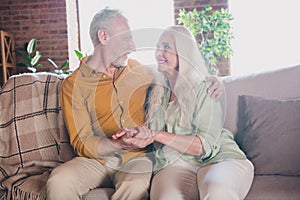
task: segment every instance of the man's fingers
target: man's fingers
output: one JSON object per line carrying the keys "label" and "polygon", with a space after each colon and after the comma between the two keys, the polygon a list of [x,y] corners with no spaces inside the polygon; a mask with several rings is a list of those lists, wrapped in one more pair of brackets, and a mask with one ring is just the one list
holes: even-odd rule
{"label": "man's fingers", "polygon": [[208,94],[212,94],[216,92],[218,93],[221,91],[219,90],[221,87],[219,82],[215,82],[208,88],[207,92]]}
{"label": "man's fingers", "polygon": [[113,135],[112,136],[113,139],[117,139],[123,136],[128,132],[124,130],[121,130],[119,131]]}
{"label": "man's fingers", "polygon": [[214,91],[210,96],[212,97],[210,98],[217,100],[215,101],[219,101],[221,97],[222,93],[223,92],[218,91]]}
{"label": "man's fingers", "polygon": [[221,97],[221,94],[223,93],[221,93],[216,96],[216,100],[219,101]]}

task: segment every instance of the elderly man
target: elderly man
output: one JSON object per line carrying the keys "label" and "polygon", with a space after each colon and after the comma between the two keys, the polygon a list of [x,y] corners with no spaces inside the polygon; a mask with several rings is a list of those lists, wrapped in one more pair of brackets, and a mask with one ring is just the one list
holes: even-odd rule
{"label": "elderly man", "polygon": [[[114,187],[115,191],[111,199],[147,199],[150,180],[152,173],[152,162],[147,153],[147,148],[143,149],[137,148],[129,143],[125,137],[121,137],[115,140],[110,137],[123,128],[144,125],[144,105],[148,88],[153,80],[154,74],[149,67],[144,66],[134,60],[128,58],[129,54],[136,49],[127,20],[118,10],[105,8],[95,15],[90,25],[90,36],[94,46],[94,51],[92,55],[83,59],[78,69],[66,78],[61,89],[61,103],[65,121],[70,137],[70,141],[78,157],[54,169],[49,178],[47,185],[47,191],[48,199],[67,199],[74,200],[78,199],[90,190],[99,187]],[[221,86],[216,78],[211,78],[214,83],[210,89],[214,91]],[[140,143],[147,143],[147,138],[140,139]],[[219,92],[215,92],[216,98],[219,96]]]}

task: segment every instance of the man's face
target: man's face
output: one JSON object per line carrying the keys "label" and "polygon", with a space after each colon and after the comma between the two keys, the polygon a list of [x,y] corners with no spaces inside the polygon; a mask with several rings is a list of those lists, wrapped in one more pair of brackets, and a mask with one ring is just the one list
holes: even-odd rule
{"label": "man's face", "polygon": [[133,51],[136,49],[135,44],[133,40],[131,31],[127,22],[124,18],[120,17],[117,17],[114,21],[110,30],[110,35],[109,33],[110,38],[109,40],[108,47],[110,52],[111,62],[113,66],[118,67],[125,67],[127,64],[128,59],[128,55]]}

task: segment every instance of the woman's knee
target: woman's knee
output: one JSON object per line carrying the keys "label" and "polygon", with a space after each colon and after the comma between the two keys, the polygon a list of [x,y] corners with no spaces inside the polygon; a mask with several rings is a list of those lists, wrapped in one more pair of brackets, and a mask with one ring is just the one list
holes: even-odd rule
{"label": "woman's knee", "polygon": [[202,200],[220,200],[218,199],[227,200],[238,200],[240,199],[239,195],[239,191],[227,185],[218,183],[216,182],[208,182],[204,184],[199,188],[200,198]]}
{"label": "woman's knee", "polygon": [[195,173],[187,169],[180,167],[169,167],[162,170],[155,175],[152,181],[151,186],[150,195],[151,199],[198,199],[198,193],[196,175]]}
{"label": "woman's knee", "polygon": [[200,194],[201,199],[230,199],[228,200],[242,199],[245,197],[249,189],[253,179],[253,168],[251,163],[246,160],[238,160],[232,159],[210,165],[204,167],[199,169],[198,174],[198,186]]}

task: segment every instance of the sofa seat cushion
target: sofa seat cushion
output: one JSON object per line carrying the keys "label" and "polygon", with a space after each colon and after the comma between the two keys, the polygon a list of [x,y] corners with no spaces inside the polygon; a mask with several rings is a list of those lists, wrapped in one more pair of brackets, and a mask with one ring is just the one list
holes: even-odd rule
{"label": "sofa seat cushion", "polygon": [[106,200],[110,200],[113,193],[114,193],[114,189],[112,188],[96,188],[98,189],[94,189],[90,191],[81,198],[83,200],[99,200],[97,199]]}
{"label": "sofa seat cushion", "polygon": [[298,200],[300,196],[300,177],[280,176],[262,176],[256,175],[253,182],[252,186],[245,200]]}

